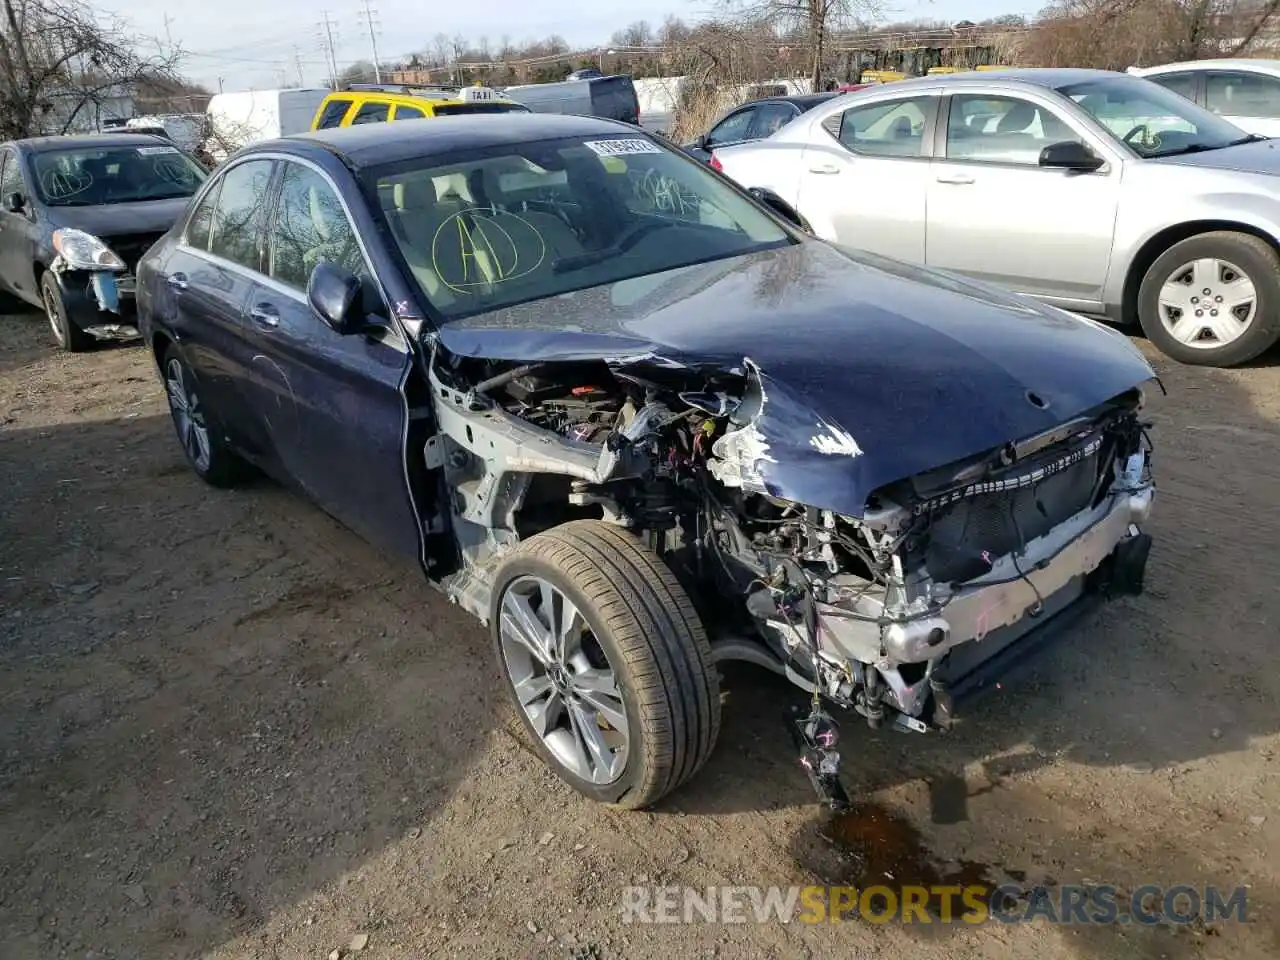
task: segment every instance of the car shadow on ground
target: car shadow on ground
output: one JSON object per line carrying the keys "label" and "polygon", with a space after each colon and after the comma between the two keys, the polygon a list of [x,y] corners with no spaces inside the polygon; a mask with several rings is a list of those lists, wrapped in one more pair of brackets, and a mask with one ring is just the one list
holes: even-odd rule
{"label": "car shadow on ground", "polygon": [[496,696],[489,659],[456,639],[459,630],[476,630],[409,566],[389,561],[288,492],[262,480],[244,491],[214,491],[195,480],[183,462],[166,415],[0,433],[0,469],[8,486],[0,510],[0,816],[0,956],[83,956],[90,948],[110,956],[194,956],[260,925],[278,910],[342,876],[426,820],[447,800],[493,728]]}
{"label": "car shadow on ground", "polygon": [[[1154,389],[1149,404],[1159,493],[1149,530],[1156,538],[1143,596],[1115,600],[1061,639],[1023,682],[988,694],[949,735],[871,731],[854,713],[840,715],[844,778],[855,801],[858,841],[899,851],[878,856],[846,848],[848,826],[820,810],[783,722],[783,704],[805,702],[786,682],[754,667],[731,664],[721,745],[700,777],[668,802],[680,814],[809,809],[782,846],[803,872],[826,881],[856,883],[1000,882],[1014,878],[1038,882],[1181,883],[1233,885],[1249,882],[1246,865],[1215,856],[1217,830],[1233,838],[1257,828],[1223,801],[1206,822],[1178,822],[1217,788],[1233,753],[1248,787],[1265,775],[1276,756],[1251,745],[1280,731],[1280,681],[1275,670],[1274,624],[1280,620],[1280,595],[1268,570],[1280,529],[1280,482],[1273,471],[1280,449],[1280,427],[1258,414],[1235,374],[1159,364],[1169,397]],[[1118,941],[1113,927],[1078,929],[1070,941],[1089,955],[1178,955],[1194,946],[1194,937],[1170,937],[1168,925]],[[1280,892],[1254,880],[1250,902],[1270,910],[1280,907]],[[1001,850],[1030,848],[1044,852],[1022,861],[1005,861]],[[1115,806],[1095,808],[1097,795],[1111,798]]]}

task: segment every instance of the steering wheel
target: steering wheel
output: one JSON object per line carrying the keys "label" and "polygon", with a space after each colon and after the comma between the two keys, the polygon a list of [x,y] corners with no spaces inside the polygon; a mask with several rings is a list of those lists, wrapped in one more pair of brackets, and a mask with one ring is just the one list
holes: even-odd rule
{"label": "steering wheel", "polygon": [[1152,136],[1148,123],[1144,122],[1135,126],[1122,137],[1123,142],[1132,146],[1136,134],[1142,134],[1141,139],[1155,145],[1157,139]]}

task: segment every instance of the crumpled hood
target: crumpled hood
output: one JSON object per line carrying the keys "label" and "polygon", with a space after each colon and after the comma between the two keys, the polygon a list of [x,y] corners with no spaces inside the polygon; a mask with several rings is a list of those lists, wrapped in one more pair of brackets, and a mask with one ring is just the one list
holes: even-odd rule
{"label": "crumpled hood", "polygon": [[619,368],[650,363],[728,370],[758,369],[766,398],[742,448],[751,484],[781,497],[855,516],[861,515],[868,494],[880,486],[1040,433],[1154,377],[1153,369],[1126,337],[1104,326],[981,284],[865,254],[849,254],[817,241],[609,284],[444,324],[438,336],[445,349],[465,356],[524,361],[608,359]]}

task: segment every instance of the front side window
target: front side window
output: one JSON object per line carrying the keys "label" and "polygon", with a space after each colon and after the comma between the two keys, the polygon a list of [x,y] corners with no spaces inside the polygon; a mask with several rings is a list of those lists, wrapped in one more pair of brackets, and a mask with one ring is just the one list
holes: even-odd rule
{"label": "front side window", "polygon": [[1239,128],[1159,84],[1133,76],[1117,76],[1059,87],[1058,92],[1073,101],[1115,139],[1142,157],[1152,158],[1217,149],[1242,141],[1246,136]]}
{"label": "front side window", "polygon": [[514,102],[506,101],[475,101],[471,102],[433,104],[433,113],[437,116],[523,112],[531,112],[528,107]]}
{"label": "front side window", "polygon": [[208,177],[204,170],[175,146],[156,144],[49,150],[35,155],[33,161],[35,188],[42,200],[50,206],[86,206],[190,197]]}
{"label": "front side window", "polygon": [[1280,80],[1259,74],[1239,72],[1209,73],[1206,79],[1205,102],[1207,108],[1217,114],[1228,117],[1271,118],[1280,117]]}
{"label": "front side window", "polygon": [[223,176],[218,198],[212,214],[210,252],[231,262],[256,271],[260,270],[259,241],[265,209],[267,205],[273,162],[268,160],[252,160],[234,166]]}
{"label": "front side window", "polygon": [[750,139],[762,139],[770,136],[797,116],[799,111],[788,103],[770,103],[760,105],[756,112],[755,120],[750,130]]}
{"label": "front side window", "polygon": [[287,163],[282,177],[278,205],[270,230],[270,277],[300,291],[305,291],[312,271],[319,262],[328,262],[340,266],[357,275],[365,275],[364,261],[354,230],[334,189],[324,177],[307,167],[296,163]]}
{"label": "front side window", "polygon": [[933,98],[926,96],[878,102],[848,109],[840,117],[837,139],[851,152],[862,155],[888,157],[924,157],[924,131],[928,114],[933,107]]}
{"label": "front side window", "polygon": [[422,109],[415,107],[401,104],[396,106],[393,117],[396,121],[412,119],[421,119],[426,118],[426,114]]}
{"label": "front side window", "polygon": [[445,163],[434,157],[371,172],[368,193],[382,197],[381,210],[405,262],[429,302],[446,320],[573,291],[786,245],[797,241],[749,200],[698,163],[644,136],[628,137],[577,137],[496,147]]}
{"label": "front side window", "polygon": [[1081,140],[1068,125],[1049,109],[1022,98],[980,95],[957,95],[952,98],[947,126],[946,158],[952,160],[979,162],[994,162],[1038,165],[1041,151],[1051,144]]}
{"label": "front side window", "polygon": [[387,121],[389,114],[389,105],[385,103],[373,102],[368,102],[360,107],[351,121],[351,125],[383,122]]}
{"label": "front side window", "polygon": [[327,129],[340,126],[341,122],[351,105],[352,101],[348,99],[331,99],[326,102],[316,129]]}

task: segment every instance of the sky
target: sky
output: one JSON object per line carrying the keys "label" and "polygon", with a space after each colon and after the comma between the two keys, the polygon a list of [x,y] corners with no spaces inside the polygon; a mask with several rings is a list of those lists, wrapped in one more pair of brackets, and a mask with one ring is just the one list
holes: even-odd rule
{"label": "sky", "polygon": [[[325,4],[332,24],[339,70],[355,61],[370,59],[370,42],[362,13],[362,0],[239,0],[179,0],[130,8],[121,0],[114,0],[114,10],[127,20],[137,36],[168,39],[186,52],[182,72],[216,92],[277,87],[284,81],[312,86],[324,86],[328,75],[319,38]],[[712,5],[704,0],[597,0],[588,6],[580,0],[489,0],[485,3],[428,6],[419,0],[368,0],[374,13],[380,62],[389,62],[429,47],[436,33],[459,34],[474,40],[486,35],[494,47],[504,35],[516,42],[559,34],[573,46],[592,47],[606,43],[612,32],[640,19],[656,27],[671,13],[693,22],[706,16]],[[1020,0],[897,0],[886,6],[882,20],[936,19],[951,22],[963,19],[978,20],[1004,13],[1035,14],[1045,3]]]}

